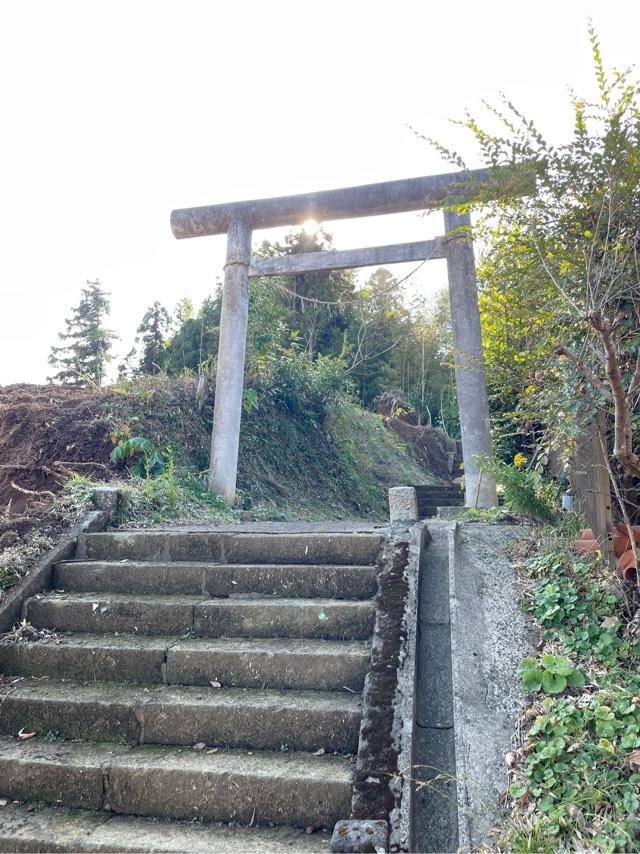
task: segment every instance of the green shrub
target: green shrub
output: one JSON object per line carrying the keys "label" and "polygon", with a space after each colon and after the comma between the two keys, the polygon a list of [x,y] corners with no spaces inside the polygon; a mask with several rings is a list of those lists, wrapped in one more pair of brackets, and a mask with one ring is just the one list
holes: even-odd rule
{"label": "green shrub", "polygon": [[552,522],[557,516],[557,487],[551,482],[545,482],[539,472],[525,470],[498,460],[480,457],[476,460],[482,470],[490,473],[504,492],[505,503],[511,510],[542,522]]}
{"label": "green shrub", "polygon": [[141,436],[136,436],[129,438],[121,439],[111,453],[109,458],[113,462],[119,462],[138,457],[131,469],[131,475],[149,478],[163,473],[167,470],[168,460],[167,455],[158,449],[152,441]]}
{"label": "green shrub", "polygon": [[582,687],[585,683],[584,675],[576,668],[571,665],[568,659],[562,656],[544,655],[539,659],[530,657],[523,660],[520,665],[519,672],[526,690],[531,692],[542,691],[548,694],[562,693],[568,687]]}
{"label": "green shrub", "polygon": [[347,401],[351,394],[351,385],[346,375],[344,362],[340,359],[320,355],[313,361],[298,347],[294,346],[286,350],[273,354],[267,354],[258,359],[258,373],[250,379],[259,399],[262,395],[276,405],[285,408],[294,415],[305,418],[314,423],[322,423],[330,407],[339,406]]}

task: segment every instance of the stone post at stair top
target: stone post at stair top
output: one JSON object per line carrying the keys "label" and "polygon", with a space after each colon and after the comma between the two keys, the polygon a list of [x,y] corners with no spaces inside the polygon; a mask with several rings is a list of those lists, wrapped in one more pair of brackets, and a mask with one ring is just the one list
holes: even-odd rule
{"label": "stone post at stair top", "polygon": [[492,456],[492,444],[489,419],[489,410],[483,354],[473,245],[471,236],[463,231],[456,235],[451,233],[471,226],[470,216],[445,211],[444,216],[447,241],[447,260],[457,395],[461,430],[465,481],[466,507],[493,507],[497,505],[496,487],[493,478],[486,472],[480,473],[477,465],[471,461],[478,455]]}
{"label": "stone post at stair top", "polygon": [[403,486],[390,488],[388,494],[390,517],[390,521],[392,525],[399,523],[409,525],[414,524],[418,519],[418,508],[416,492],[414,487]]}
{"label": "stone post at stair top", "polygon": [[227,250],[222,301],[211,454],[209,488],[230,504],[234,504],[235,498],[244,377],[245,356],[248,318],[249,290],[248,271],[251,254],[251,227],[244,221],[232,221],[229,226],[227,234]]}

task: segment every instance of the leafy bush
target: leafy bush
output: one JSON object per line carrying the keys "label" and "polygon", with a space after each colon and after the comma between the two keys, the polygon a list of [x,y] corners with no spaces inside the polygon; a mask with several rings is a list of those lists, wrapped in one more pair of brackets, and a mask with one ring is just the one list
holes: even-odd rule
{"label": "leafy bush", "polygon": [[286,409],[294,415],[309,419],[312,423],[323,422],[330,406],[339,406],[347,401],[351,394],[350,384],[346,375],[344,362],[340,359],[320,355],[313,361],[296,344],[286,350],[261,356],[257,361],[258,373],[251,381],[259,397],[264,396],[273,403]]}
{"label": "leafy bush", "polygon": [[571,665],[566,657],[552,655],[543,655],[540,659],[532,658],[526,658],[520,663],[519,674],[527,691],[543,691],[549,694],[562,693],[568,687],[582,687],[585,683],[585,679],[582,673]]}
{"label": "leafy bush", "polygon": [[158,449],[152,441],[140,436],[136,436],[120,440],[110,455],[110,460],[115,463],[139,457],[131,469],[131,473],[136,476],[149,478],[164,473],[167,469],[168,459],[167,455]]}
{"label": "leafy bush", "polygon": [[553,483],[545,482],[540,474],[536,471],[527,471],[521,468],[507,464],[499,460],[482,457],[477,460],[483,471],[488,471],[495,479],[497,484],[503,488],[506,505],[513,511],[543,522],[551,522],[557,517],[557,489]]}

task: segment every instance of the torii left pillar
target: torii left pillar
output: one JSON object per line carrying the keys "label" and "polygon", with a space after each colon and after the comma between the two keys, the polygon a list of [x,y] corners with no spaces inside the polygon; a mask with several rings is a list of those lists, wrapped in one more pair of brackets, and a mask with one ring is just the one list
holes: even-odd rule
{"label": "torii left pillar", "polygon": [[244,372],[248,320],[249,290],[248,272],[251,258],[251,228],[245,220],[235,220],[230,223],[227,233],[227,249],[222,300],[215,396],[214,419],[211,448],[210,490],[219,495],[229,504],[233,504],[235,500],[243,394]]}

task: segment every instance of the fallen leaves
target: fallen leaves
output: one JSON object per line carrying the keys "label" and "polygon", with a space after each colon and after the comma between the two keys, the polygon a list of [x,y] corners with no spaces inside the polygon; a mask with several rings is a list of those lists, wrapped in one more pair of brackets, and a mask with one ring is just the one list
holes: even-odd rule
{"label": "fallen leaves", "polygon": [[629,768],[632,772],[636,772],[640,771],[640,749],[636,749],[629,754],[626,758],[626,762]]}

